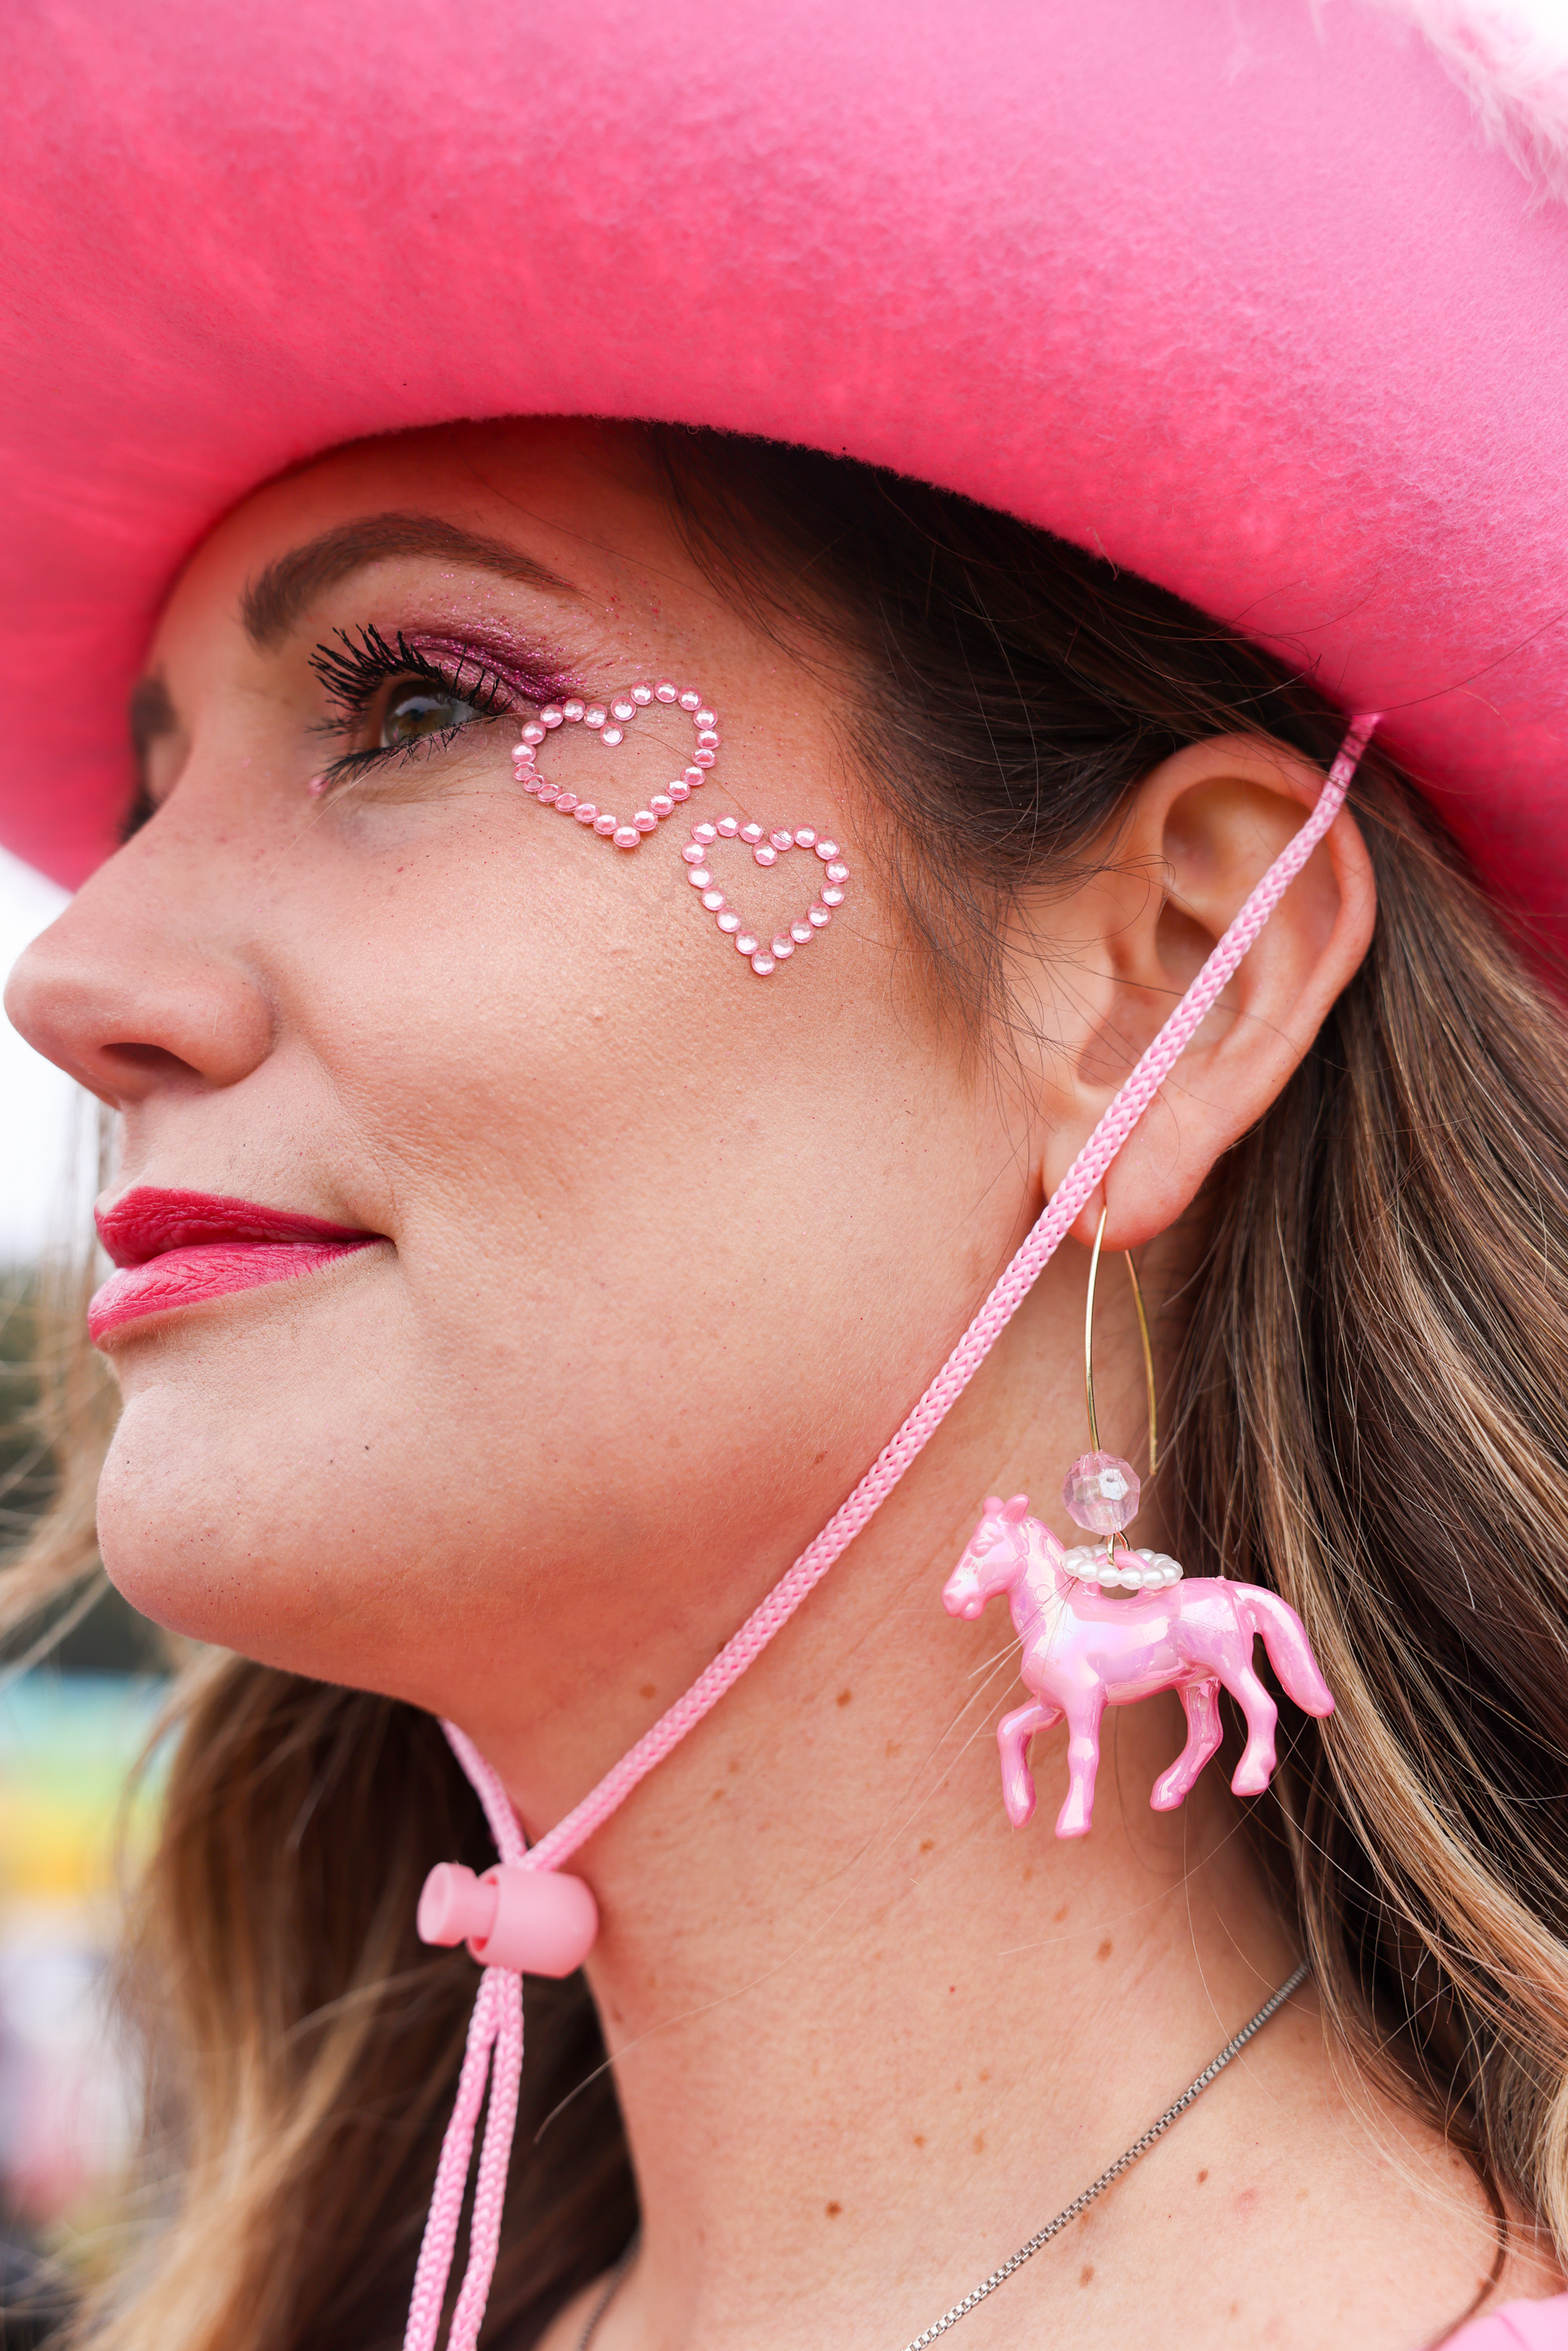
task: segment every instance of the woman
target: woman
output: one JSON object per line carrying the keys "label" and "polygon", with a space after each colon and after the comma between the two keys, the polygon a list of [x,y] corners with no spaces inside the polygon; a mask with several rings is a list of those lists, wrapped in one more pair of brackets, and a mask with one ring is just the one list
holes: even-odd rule
{"label": "woman", "polygon": [[[492,1861],[491,1832],[435,1720],[458,1725],[538,1839],[667,1710],[834,1511],[956,1341],[1205,961],[1314,807],[1328,829],[1074,1222],[1078,1240],[1136,1253],[1165,1426],[1135,1530],[1141,1555],[1276,1591],[1303,1621],[1335,1705],[1283,1705],[1278,1775],[1237,1797],[1238,1740],[1173,1810],[1147,1802],[1182,1740],[1171,1694],[1105,1715],[1090,1834],[1049,1834],[1083,1760],[1051,1728],[1032,1742],[1040,1817],[1015,1830],[999,1806],[990,1729],[1019,1694],[997,1615],[951,1623],[939,1604],[986,1495],[1022,1487],[1063,1537],[1061,1479],[1084,1450],[1082,1249],[1054,1255],[952,1410],[806,1607],[574,1860],[602,1920],[581,1980],[529,2000],[523,2117],[486,2340],[548,2347],[907,2343],[1080,2194],[1309,1959],[1312,1974],[1133,2171],[959,2325],[972,2343],[1436,2343],[1483,2308],[1479,2344],[1560,2337],[1568,2015],[1560,1814],[1563,1259],[1568,1131],[1559,1014],[1382,735],[1333,820],[1323,782],[1357,704],[1101,554],[840,455],[659,428],[533,419],[366,439],[256,487],[206,535],[162,605],[133,700],[143,775],[125,840],[13,979],[13,1018],[121,1115],[123,1144],[99,1226],[116,1265],[91,1318],[125,1397],[99,1496],[105,1562],[138,1606],[200,1642],[141,1934],[162,2049],[153,2215],[84,2329],[94,2345],[373,2345],[398,2340],[476,1978],[465,1955],[419,1942],[414,1903],[433,1865]],[[1094,1326],[1099,1437],[1140,1459],[1145,1368],[1120,1284]]]}

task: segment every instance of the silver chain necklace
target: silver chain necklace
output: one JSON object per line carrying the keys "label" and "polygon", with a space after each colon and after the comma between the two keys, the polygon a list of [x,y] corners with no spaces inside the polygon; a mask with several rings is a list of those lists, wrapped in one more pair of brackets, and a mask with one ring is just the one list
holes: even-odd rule
{"label": "silver chain necklace", "polygon": [[[904,2346],[904,2351],[924,2351],[969,2314],[1096,2200],[1170,2129],[1236,2056],[1306,1980],[1312,1970],[1303,1961],[1165,2112],[1083,2191],[963,2298]],[[579,2339],[577,2351],[590,2351],[601,2325],[627,2274],[636,2249],[634,2237],[611,2273]]]}

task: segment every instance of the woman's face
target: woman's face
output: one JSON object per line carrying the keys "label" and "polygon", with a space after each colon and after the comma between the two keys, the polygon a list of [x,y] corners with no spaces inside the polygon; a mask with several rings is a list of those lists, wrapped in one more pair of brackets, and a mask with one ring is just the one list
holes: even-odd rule
{"label": "woman's face", "polygon": [[[1029,1141],[935,1028],[866,853],[867,820],[844,750],[856,690],[846,661],[802,664],[727,607],[683,549],[632,436],[555,425],[449,431],[346,451],[253,497],[199,551],[168,604],[137,702],[153,813],[37,947],[18,986],[28,1029],[124,1116],[113,1204],[145,1187],[254,1202],[376,1238],[304,1273],[125,1319],[102,1335],[126,1400],[101,1492],[104,1556],[130,1598],[170,1626],[314,1676],[381,1688],[482,1724],[499,1710],[541,1728],[634,1656],[639,1699],[666,1701],[836,1505],[897,1422],[1039,1204]],[[600,703],[667,679],[716,710],[721,746],[703,784],[631,852],[525,790],[511,752],[542,703]],[[716,925],[680,855],[695,822],[725,818],[836,841],[850,874],[833,919],[764,977]],[[654,700],[609,748],[580,722],[548,730],[537,764],[551,783],[630,820],[693,761],[692,717]],[[825,878],[810,848],[758,866],[743,841],[718,841],[710,872],[764,944],[803,916]]]}

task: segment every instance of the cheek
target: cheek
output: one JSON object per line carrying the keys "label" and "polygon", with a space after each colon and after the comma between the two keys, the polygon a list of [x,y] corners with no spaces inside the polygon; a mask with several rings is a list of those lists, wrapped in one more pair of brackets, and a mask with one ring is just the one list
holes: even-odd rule
{"label": "cheek", "polygon": [[[484,1656],[503,1658],[516,1705],[549,1708],[614,1634],[646,1655],[710,1622],[721,1631],[811,1535],[885,1440],[1008,1236],[975,1227],[977,1147],[970,1112],[914,1025],[882,1004],[875,943],[848,925],[768,980],[756,978],[695,904],[673,846],[663,861],[570,841],[574,867],[517,887],[518,856],[466,858],[460,882],[411,865],[379,907],[361,904],[356,933],[302,978],[289,1008],[331,1111],[291,1137],[306,1203],[327,1189],[395,1246],[187,1318],[126,1354],[128,1405],[102,1489],[102,1539],[110,1573],[139,1607],[181,1630],[294,1668],[449,1705]],[[964,1262],[931,1237],[965,1231]]]}
{"label": "cheek", "polygon": [[[342,1095],[387,1183],[413,1337],[433,1377],[432,1410],[460,1393],[483,1421],[496,1409],[578,1458],[614,1439],[596,1483],[633,1482],[701,1440],[704,1456],[744,1445],[760,1470],[783,1395],[831,1395],[847,1372],[862,1373],[863,1290],[886,1293],[906,1244],[919,1172],[910,1155],[910,1080],[931,1084],[915,1040],[875,1008],[869,944],[845,924],[765,980],[753,975],[695,901],[672,844],[623,859],[591,841],[566,841],[574,870],[517,898],[510,890],[448,922],[421,910],[417,955],[382,953],[374,1019],[321,1050],[343,1070]],[[735,872],[761,896],[791,887],[736,856]]]}

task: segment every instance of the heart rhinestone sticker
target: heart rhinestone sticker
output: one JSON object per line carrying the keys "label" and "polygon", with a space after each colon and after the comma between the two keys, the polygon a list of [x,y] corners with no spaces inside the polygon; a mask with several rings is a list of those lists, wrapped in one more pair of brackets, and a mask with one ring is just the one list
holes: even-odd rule
{"label": "heart rhinestone sticker", "polygon": [[[834,910],[843,904],[850,869],[841,860],[837,844],[809,828],[767,831],[759,825],[725,817],[713,823],[695,824],[690,841],[682,851],[689,883],[702,893],[701,902],[758,976],[767,977],[831,922]],[[792,850],[815,854],[820,885],[815,899],[795,921],[767,943],[749,930],[715,881],[710,862],[715,848],[731,841],[746,845],[758,866],[771,867]]]}
{"label": "heart rhinestone sticker", "polygon": [[[716,759],[720,743],[716,715],[695,688],[681,689],[667,680],[655,684],[637,684],[601,706],[573,697],[541,708],[538,718],[526,724],[511,756],[519,779],[528,793],[624,851],[632,851],[704,782]],[[677,706],[690,716],[695,735],[695,753],[683,773],[624,821],[601,805],[557,788],[537,769],[538,749],[553,731],[573,723],[597,733],[608,749],[622,743],[626,728],[643,709],[653,705]]]}

